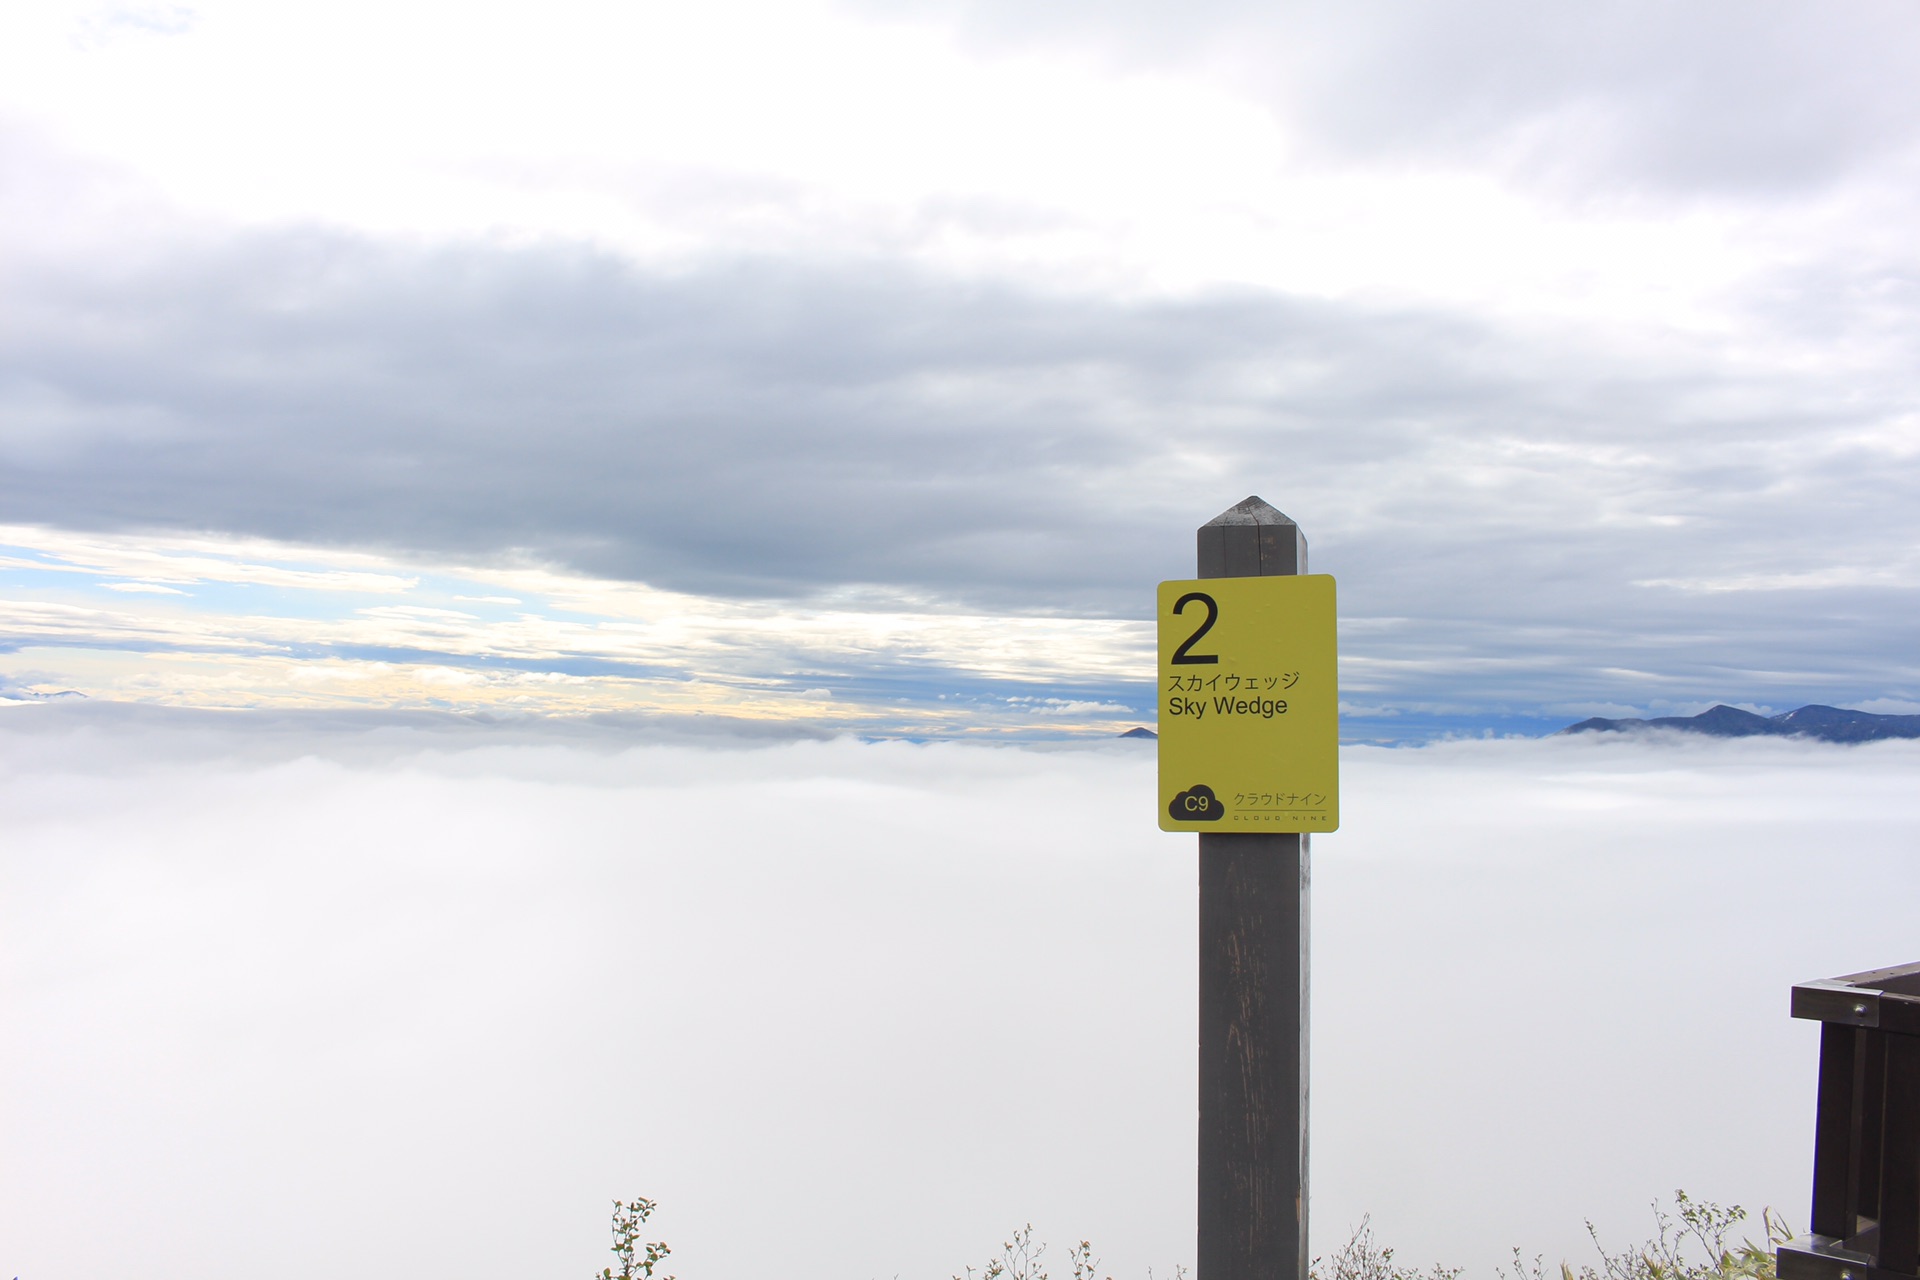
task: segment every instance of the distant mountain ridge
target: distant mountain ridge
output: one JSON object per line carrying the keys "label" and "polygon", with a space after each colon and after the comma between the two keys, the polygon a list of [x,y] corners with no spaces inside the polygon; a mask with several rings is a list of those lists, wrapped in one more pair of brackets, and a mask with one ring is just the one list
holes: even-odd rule
{"label": "distant mountain ridge", "polygon": [[10,687],[0,687],[0,702],[33,703],[47,702],[60,699],[85,698],[85,695],[75,690],[63,690],[47,693],[37,692]]}
{"label": "distant mountain ridge", "polygon": [[1920,738],[1920,715],[1887,715],[1813,704],[1769,718],[1722,704],[1692,717],[1665,717],[1650,719],[1622,719],[1590,718],[1559,731],[1563,733],[1611,731],[1629,732],[1669,729],[1721,737],[1769,736],[1802,736],[1830,742],[1848,743],[1887,739]]}

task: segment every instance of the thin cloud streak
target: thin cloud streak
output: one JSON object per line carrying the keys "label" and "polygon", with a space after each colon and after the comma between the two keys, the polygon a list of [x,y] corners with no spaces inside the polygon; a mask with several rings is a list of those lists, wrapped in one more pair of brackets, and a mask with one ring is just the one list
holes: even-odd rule
{"label": "thin cloud streak", "polygon": [[[815,602],[716,599],[538,569],[404,565],[361,553],[354,573],[311,571],[311,548],[150,535],[71,535],[17,526],[0,532],[0,580],[32,598],[0,599],[0,666],[18,687],[187,706],[437,708],[518,715],[591,715],[615,712],[759,716],[801,729],[951,735],[974,731],[1102,734],[1151,717],[1151,635],[1141,623],[1092,619],[982,616],[851,597]],[[193,590],[98,580],[130,563]]]}

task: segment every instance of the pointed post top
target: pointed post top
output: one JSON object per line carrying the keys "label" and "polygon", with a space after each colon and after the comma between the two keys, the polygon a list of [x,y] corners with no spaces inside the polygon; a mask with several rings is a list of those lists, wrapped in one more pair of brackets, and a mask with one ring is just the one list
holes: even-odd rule
{"label": "pointed post top", "polygon": [[1292,519],[1256,495],[1248,497],[1209,521],[1205,527],[1237,525],[1270,526],[1275,525],[1297,525]]}
{"label": "pointed post top", "polygon": [[1307,540],[1293,520],[1257,496],[1250,496],[1200,527],[1197,533],[1197,576],[1201,578],[1300,574],[1307,571]]}

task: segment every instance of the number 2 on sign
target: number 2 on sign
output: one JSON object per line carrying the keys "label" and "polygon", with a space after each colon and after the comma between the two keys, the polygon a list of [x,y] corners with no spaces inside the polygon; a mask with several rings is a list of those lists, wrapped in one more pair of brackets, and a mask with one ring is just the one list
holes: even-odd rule
{"label": "number 2 on sign", "polygon": [[1199,603],[1205,607],[1206,616],[1196,630],[1176,648],[1170,659],[1171,665],[1218,665],[1219,659],[1217,654],[1194,654],[1189,651],[1218,621],[1218,604],[1211,595],[1197,591],[1187,593],[1179,598],[1171,608],[1175,615],[1183,614],[1188,603]]}

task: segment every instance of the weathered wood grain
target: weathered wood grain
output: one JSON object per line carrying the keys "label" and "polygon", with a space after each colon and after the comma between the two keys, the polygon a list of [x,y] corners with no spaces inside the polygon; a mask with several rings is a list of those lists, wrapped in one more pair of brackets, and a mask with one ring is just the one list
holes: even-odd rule
{"label": "weathered wood grain", "polygon": [[[1302,833],[1199,835],[1199,1055],[1198,1227],[1196,1280],[1308,1280],[1308,1074],[1310,838]],[[1307,542],[1293,520],[1252,496],[1197,530],[1197,576],[1203,578],[1305,573]]]}

